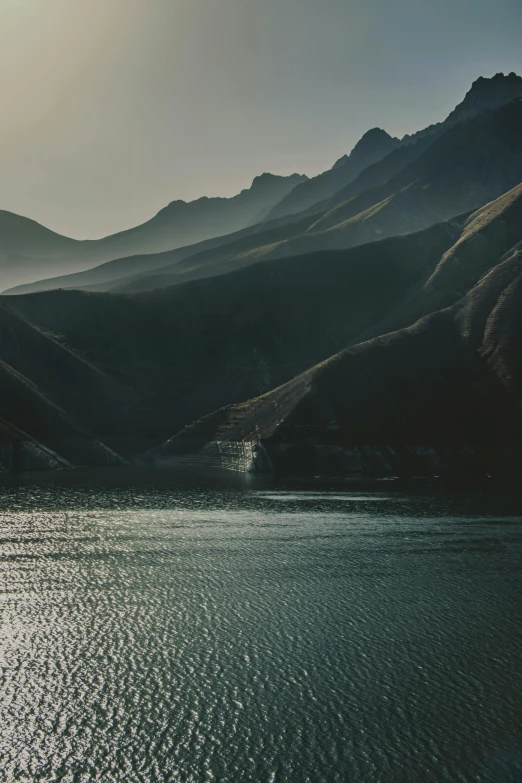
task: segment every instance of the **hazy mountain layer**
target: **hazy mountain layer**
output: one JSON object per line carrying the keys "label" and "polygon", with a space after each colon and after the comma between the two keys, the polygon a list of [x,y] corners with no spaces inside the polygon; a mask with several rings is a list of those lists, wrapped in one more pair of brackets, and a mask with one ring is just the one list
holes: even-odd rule
{"label": "hazy mountain layer", "polygon": [[[82,288],[86,290],[110,290],[124,286],[130,290],[147,290],[176,282],[170,275],[173,271],[182,275],[181,279],[189,279],[192,271],[198,277],[221,272],[223,259],[232,258],[231,269],[250,262],[246,252],[295,237],[306,232],[331,204],[327,201],[301,213],[267,221],[225,236],[217,237],[192,245],[164,252],[116,259],[78,273],[38,281],[34,283],[9,289],[6,293],[26,293],[59,288]],[[349,186],[351,195],[356,195],[383,183],[421,155],[433,139],[422,139],[418,143],[397,149],[377,163],[366,168]],[[183,268],[178,268],[178,263],[190,258]],[[211,271],[215,265],[218,271]]]}
{"label": "hazy mountain layer", "polygon": [[232,198],[202,198],[192,202],[176,201],[171,203],[150,220],[139,226],[99,240],[79,241],[60,236],[32,221],[9,212],[0,211],[0,289],[4,290],[18,285],[86,269],[104,261],[142,253],[157,253],[235,231],[264,218],[272,205],[307,177],[299,175],[284,177],[265,174],[254,179],[251,187]]}
{"label": "hazy mountain layer", "polygon": [[[247,252],[259,247],[263,258],[267,253],[267,245],[269,255],[304,252],[319,247],[344,247],[353,245],[353,227],[348,233],[348,242],[341,237],[320,237],[311,247],[290,244],[281,248],[281,241],[295,238],[304,232],[315,233],[315,219],[337,205],[387,182],[422,156],[430,145],[447,130],[491,108],[501,106],[520,93],[522,79],[514,74],[498,74],[491,79],[478,79],[463,100],[443,123],[428,128],[402,140],[402,146],[397,148],[397,141],[378,129],[368,132],[351,154],[339,160],[331,171],[291,189],[288,198],[292,199],[302,192],[315,194],[311,206],[299,213],[287,215],[266,223],[266,233],[262,232],[263,225],[224,237],[215,238],[193,247],[193,252],[188,248],[149,255],[134,255],[143,252],[139,228],[121,235],[125,242],[132,240],[132,257],[125,261],[110,262],[78,276],[52,279],[47,275],[39,283],[18,289],[16,293],[32,290],[44,290],[54,287],[82,287],[104,290],[127,285],[124,279],[136,275],[153,273],[150,280],[128,281],[128,291],[172,283],[174,279],[168,279],[168,267],[192,255],[199,256],[181,271],[183,280],[190,277],[189,268],[194,270],[194,277],[205,275],[204,266],[208,266],[208,274],[219,274],[225,254],[230,257],[230,269],[249,263],[259,255],[249,258]],[[395,207],[402,208],[400,203],[391,205],[390,220],[397,220],[398,230],[414,230],[449,215],[450,211],[423,216],[419,222],[399,214],[395,219],[392,213]],[[387,235],[389,230],[364,225],[363,229],[370,228],[357,242]],[[192,203],[196,213],[206,201],[227,204],[230,200],[203,200]],[[110,257],[125,255],[122,248],[116,249],[119,239],[109,252]],[[503,191],[491,189],[483,197],[483,203]],[[355,217],[352,207],[358,204],[349,204],[348,217]],[[161,212],[154,230],[161,231]],[[167,276],[154,274],[160,268],[167,270]],[[505,189],[516,182],[516,178],[503,184]],[[212,248],[224,248],[215,258]],[[461,204],[452,214],[465,208]],[[476,198],[471,206],[476,206],[480,203]],[[361,217],[366,224],[366,215]],[[379,202],[374,199],[371,205]],[[372,235],[373,227],[377,233]]]}
{"label": "hazy mountain layer", "polygon": [[385,237],[412,232],[481,206],[511,188],[522,179],[522,101],[516,101],[494,112],[488,112],[449,130],[428,146],[425,151],[379,185],[354,193],[353,185],[330,201],[323,204],[320,212],[251,236],[241,236],[231,244],[207,249],[147,275],[140,275],[118,283],[114,290],[125,292],[145,290],[200,277],[219,274],[258,262],[316,251],[354,247]]}
{"label": "hazy mountain layer", "polygon": [[281,236],[286,237],[290,233],[300,232],[310,224],[310,218],[301,219],[295,228],[290,228],[288,220],[284,219],[267,223],[256,224],[236,232],[160,253],[136,255],[112,260],[80,272],[42,280],[9,289],[3,293],[14,294],[27,293],[64,288],[80,288],[86,290],[109,290],[116,284],[121,284],[132,278],[157,272],[161,269],[178,263],[189,257],[210,254],[215,250],[223,246],[235,247],[237,243],[245,243],[248,247],[258,242],[257,235],[264,235],[267,230],[272,231],[282,225]]}

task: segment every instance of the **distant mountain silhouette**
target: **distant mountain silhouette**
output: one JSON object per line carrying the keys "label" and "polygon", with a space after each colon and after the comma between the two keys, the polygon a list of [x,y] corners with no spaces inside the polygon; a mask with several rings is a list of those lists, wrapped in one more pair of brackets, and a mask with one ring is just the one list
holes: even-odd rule
{"label": "distant mountain silhouette", "polygon": [[355,182],[323,204],[318,212],[249,236],[241,236],[230,244],[212,247],[148,274],[117,282],[112,290],[124,292],[140,291],[200,277],[219,274],[254,263],[316,251],[353,247],[385,237],[412,232],[481,206],[511,188],[522,179],[522,101],[516,101],[500,109],[482,114],[469,121],[451,128],[426,147],[425,151],[381,184],[358,192]]}
{"label": "distant mountain silhouette", "polygon": [[467,121],[449,127],[444,133],[395,150],[383,160],[367,168],[349,185],[313,209],[297,215],[268,222],[230,236],[159,255],[118,261],[68,279],[45,281],[12,291],[20,293],[53,287],[86,286],[98,290],[134,292],[156,288],[206,276],[221,274],[253,263],[315,251],[347,248],[389,236],[411,232],[479,207],[503,193],[522,179],[522,101],[516,100],[496,110],[489,110]]}
{"label": "distant mountain silhouette", "polygon": [[337,191],[351,183],[364,169],[388,155],[399,146],[414,144],[422,138],[439,135],[454,125],[466,121],[487,110],[497,108],[522,95],[522,78],[511,72],[508,76],[499,73],[489,79],[482,77],[475,81],[463,100],[449,115],[443,122],[428,127],[414,134],[405,136],[401,140],[391,137],[384,131],[378,128],[368,131],[355,146],[351,153],[340,158],[334,165],[333,169],[313,178],[298,186],[270,211],[269,218],[302,211],[333,195]]}
{"label": "distant mountain silhouette", "polygon": [[[365,168],[353,179],[345,173],[353,171],[352,164],[341,159],[330,172],[290,189],[289,199],[305,188],[315,188],[314,182],[328,182],[342,173],[343,181],[350,180],[348,186],[337,180],[335,194],[303,211],[269,220],[253,227],[173,250],[138,255],[140,242],[133,243],[133,255],[124,260],[120,258],[72,276],[47,279],[16,289],[15,293],[49,289],[55,287],[84,287],[94,290],[141,290],[209,274],[217,274],[260,259],[324,248],[347,247],[382,236],[410,231],[486,202],[518,181],[518,161],[512,176],[489,186],[486,173],[482,191],[473,196],[474,185],[459,174],[458,149],[452,162],[449,154],[441,164],[442,172],[436,172],[438,162],[434,161],[434,177],[440,182],[445,176],[450,190],[452,176],[457,189],[447,204],[437,205],[435,194],[423,192],[419,185],[414,184],[402,195],[393,192],[400,173],[406,178],[415,176],[414,161],[429,154],[428,149],[461,123],[468,125],[470,120],[480,121],[480,115],[488,113],[488,107],[501,107],[520,92],[521,76],[497,74],[494,78],[476,80],[463,100],[444,122],[402,140],[401,147],[382,130],[369,131],[353,151],[353,165],[359,165],[372,150],[381,152],[387,146],[393,147],[391,152]],[[336,219],[339,227],[326,233],[320,229],[328,223],[321,218],[343,202],[345,206],[329,216],[330,223]],[[471,140],[477,163],[475,178],[481,179],[481,148]],[[393,200],[375,212],[374,207],[391,196]],[[471,138],[476,127],[472,124],[465,132],[465,138]],[[373,209],[370,221],[366,212],[369,207]],[[519,120],[514,116],[514,135]],[[495,167],[492,158],[486,166]],[[507,150],[504,163],[511,153]],[[112,256],[121,254],[112,250]]]}
{"label": "distant mountain silhouette", "polygon": [[201,198],[191,202],[174,201],[144,224],[99,240],[78,241],[58,235],[33,221],[5,211],[0,211],[0,290],[61,274],[84,270],[104,261],[141,253],[155,253],[194,243],[221,234],[228,234],[262,219],[273,205],[298,184],[306,180],[305,176],[295,174],[287,177],[264,174],[255,178],[250,188],[231,198]]}

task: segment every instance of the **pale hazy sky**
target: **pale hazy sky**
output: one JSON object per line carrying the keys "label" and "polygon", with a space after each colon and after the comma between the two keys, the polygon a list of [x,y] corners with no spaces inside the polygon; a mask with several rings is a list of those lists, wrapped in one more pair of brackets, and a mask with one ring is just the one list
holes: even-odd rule
{"label": "pale hazy sky", "polygon": [[522,73],[522,2],[518,0],[205,0],[0,0],[0,208],[27,215],[58,231],[77,237],[95,237],[143,222],[174,198],[192,199],[202,195],[233,195],[264,171],[286,174],[295,171],[312,175],[330,167],[369,128],[379,125],[394,135],[412,132],[447,115],[477,77],[501,71]]}

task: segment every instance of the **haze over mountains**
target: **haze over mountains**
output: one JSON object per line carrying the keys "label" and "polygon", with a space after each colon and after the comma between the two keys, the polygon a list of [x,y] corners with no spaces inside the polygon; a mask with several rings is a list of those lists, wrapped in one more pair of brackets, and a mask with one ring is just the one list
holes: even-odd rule
{"label": "haze over mountains", "polygon": [[[100,290],[139,291],[209,274],[215,274],[266,258],[327,249],[348,247],[385,236],[411,231],[479,205],[508,189],[520,180],[520,105],[515,99],[522,94],[522,77],[511,75],[476,80],[463,100],[445,122],[419,132],[400,145],[383,131],[365,134],[346,163],[295,187],[287,198],[306,190],[317,188],[320,200],[325,198],[324,179],[334,175],[337,191],[331,196],[298,213],[275,218],[273,209],[268,220],[251,229],[177,250],[118,260],[69,278],[47,279],[13,291],[19,293],[61,287],[83,287]],[[370,163],[355,177],[353,164],[359,165],[363,159]],[[487,113],[490,105],[494,108],[506,106],[506,114]],[[489,182],[493,177],[497,180],[495,187]],[[409,204],[419,200],[412,211]]]}
{"label": "haze over mountains", "polygon": [[0,287],[4,290],[18,284],[62,273],[83,270],[103,261],[139,253],[156,253],[200,241],[221,234],[227,234],[263,220],[271,207],[298,184],[306,180],[305,176],[295,174],[287,177],[264,174],[255,178],[250,188],[231,198],[201,198],[192,202],[174,201],[144,224],[102,239],[80,241],[61,236],[26,218],[0,210]]}
{"label": "haze over mountains", "polygon": [[[351,153],[315,179],[262,177],[233,200],[200,200],[181,208],[174,203],[143,227],[101,241],[107,247],[132,247],[133,255],[106,257],[104,264],[53,280],[54,264],[65,262],[69,240],[15,216],[7,217],[9,243],[4,256],[12,258],[25,241],[26,265],[52,271],[0,300],[1,460],[6,467],[112,464],[132,459],[174,465],[185,459],[230,467],[281,471],[415,473],[518,470],[522,465],[520,445],[522,390],[520,277],[522,266],[522,77],[497,75],[491,79],[478,79],[459,106],[441,123],[399,141],[378,128],[366,133]],[[55,258],[46,265],[40,236]],[[148,241],[160,252],[142,252]],[[71,265],[81,269],[79,250]]]}

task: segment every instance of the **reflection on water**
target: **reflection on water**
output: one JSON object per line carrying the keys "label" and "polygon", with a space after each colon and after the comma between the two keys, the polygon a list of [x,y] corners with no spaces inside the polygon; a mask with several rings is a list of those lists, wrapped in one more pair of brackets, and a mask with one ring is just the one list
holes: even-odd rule
{"label": "reflection on water", "polygon": [[443,783],[447,781],[511,783],[522,781],[521,604],[522,498],[507,492],[447,492],[430,487],[415,492],[387,481],[375,485],[309,484],[282,487],[187,478],[173,482],[172,475],[109,473],[6,480],[2,489],[0,533],[1,603],[0,779],[8,781],[255,782]]}

